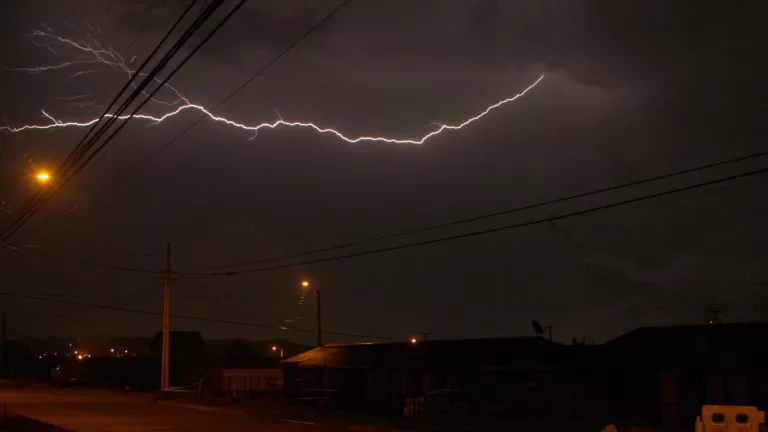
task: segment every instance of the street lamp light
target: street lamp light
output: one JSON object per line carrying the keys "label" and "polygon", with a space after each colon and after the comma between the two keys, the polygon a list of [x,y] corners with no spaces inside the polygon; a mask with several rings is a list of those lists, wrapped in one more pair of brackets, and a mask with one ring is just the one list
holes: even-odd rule
{"label": "street lamp light", "polygon": [[51,175],[46,171],[39,171],[35,176],[39,183],[45,184],[46,183],[51,180]]}
{"label": "street lamp light", "polygon": [[413,336],[410,340],[410,341],[412,344],[416,344],[417,343],[417,339],[414,337]]}
{"label": "street lamp light", "polygon": [[35,179],[39,184],[45,184],[49,182],[53,177],[48,171],[44,170],[33,172],[27,171],[14,173],[0,177],[4,179],[7,178],[9,179],[26,177]]}

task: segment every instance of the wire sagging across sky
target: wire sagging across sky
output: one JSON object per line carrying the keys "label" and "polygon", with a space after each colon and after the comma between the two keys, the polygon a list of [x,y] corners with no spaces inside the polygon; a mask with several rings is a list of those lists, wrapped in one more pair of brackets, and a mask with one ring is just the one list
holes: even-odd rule
{"label": "wire sagging across sky", "polygon": [[[321,126],[311,122],[291,121],[280,118],[276,121],[250,124],[223,117],[217,116],[202,105],[192,103],[175,88],[167,84],[165,86],[173,92],[177,98],[175,101],[153,99],[154,102],[175,108],[162,115],[137,114],[133,118],[149,121],[152,126],[189,110],[201,112],[211,120],[253,133],[252,140],[260,130],[282,127],[308,128],[322,134],[330,134],[350,143],[365,142],[382,142],[400,144],[422,144],[430,138],[443,132],[461,129],[489,114],[492,110],[517,100],[539,84],[545,78],[542,74],[538,79],[514,96],[501,100],[489,106],[479,113],[459,123],[450,125],[438,123],[436,129],[419,137],[407,138],[398,138],[382,136],[349,136],[338,130]],[[125,62],[122,56],[111,48],[105,49],[96,42],[90,44],[61,37],[48,32],[36,30],[30,36],[43,38],[53,45],[77,52],[78,58],[55,65],[20,68],[6,68],[10,70],[36,73],[59,70],[80,64],[94,65],[100,63],[116,70],[121,70],[131,76],[135,73]],[[0,126],[0,130],[16,133],[35,130],[47,130],[61,128],[89,127],[97,122],[98,118],[81,121],[62,121],[42,110],[44,117],[49,119],[51,123],[41,124],[29,124],[15,127],[9,126]],[[116,117],[120,120],[127,120],[129,115]],[[50,45],[46,45],[50,49],[54,49]]]}

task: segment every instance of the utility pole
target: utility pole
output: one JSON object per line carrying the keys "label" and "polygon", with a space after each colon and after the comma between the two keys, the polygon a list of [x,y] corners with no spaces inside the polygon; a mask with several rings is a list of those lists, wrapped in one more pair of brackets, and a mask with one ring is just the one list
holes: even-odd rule
{"label": "utility pole", "polygon": [[322,324],[321,305],[321,301],[320,290],[315,286],[316,300],[317,314],[317,343],[318,347],[323,347],[322,338]]}
{"label": "utility pole", "polygon": [[2,311],[0,326],[0,376],[5,376],[5,351],[6,329],[6,312]]}
{"label": "utility pole", "polygon": [[169,368],[170,346],[170,337],[169,333],[170,325],[170,299],[171,277],[171,248],[170,243],[167,243],[166,258],[166,274],[164,290],[163,328],[162,339],[161,379],[161,391],[167,390],[169,386]]}
{"label": "utility pole", "polygon": [[321,303],[321,299],[320,290],[312,283],[307,279],[303,279],[300,284],[302,289],[312,289],[316,296],[316,307],[317,329],[317,346],[322,348],[322,326]]}

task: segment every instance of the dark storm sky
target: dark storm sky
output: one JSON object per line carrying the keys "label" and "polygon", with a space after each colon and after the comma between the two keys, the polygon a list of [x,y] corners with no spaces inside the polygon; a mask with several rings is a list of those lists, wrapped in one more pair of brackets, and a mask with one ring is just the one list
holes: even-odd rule
{"label": "dark storm sky", "polygon": [[[165,241],[173,243],[175,269],[189,269],[279,255],[468,217],[765,150],[766,5],[761,2],[671,2],[444,0],[354,0],[323,27],[216,112],[250,124],[282,117],[333,127],[351,135],[422,136],[434,121],[458,123],[501,99],[514,95],[544,73],[547,77],[532,92],[460,131],[445,133],[420,146],[377,143],[351,144],[306,130],[284,129],[262,132],[253,141],[249,133],[206,122],[117,186],[101,189],[198,118],[191,112],[154,127],[129,126],[102,156],[16,235],[11,243],[40,246],[34,251],[116,265],[162,268]],[[176,280],[173,306],[176,313],[275,324],[283,319],[305,317],[295,325],[313,329],[313,300],[299,307],[298,279],[307,275],[322,289],[327,330],[400,337],[427,330],[439,337],[529,336],[532,318],[554,326],[557,341],[583,335],[601,342],[637,326],[704,322],[707,307],[722,307],[726,321],[763,320],[768,304],[766,176],[562,221],[558,230],[545,225],[367,257],[228,278]],[[164,18],[162,11],[172,1],[3,1],[0,15],[3,67],[26,67],[63,61],[25,35],[44,23],[64,37],[85,38],[97,24],[103,35],[90,34],[128,57],[146,55],[179,10]],[[212,107],[337,4],[329,1],[251,1],[171,82],[192,101]],[[4,290],[118,305],[132,298],[131,307],[160,310],[162,281],[151,275],[129,274],[43,259],[31,253],[3,251],[0,257],[0,287]],[[107,70],[71,79],[76,68],[34,75],[0,70],[0,106],[8,124],[42,123],[41,108],[62,120],[84,120],[100,113],[97,107],[78,108],[55,98],[93,92],[103,104],[120,88],[126,76]],[[2,298],[3,308],[11,313],[10,337],[80,334],[147,335],[160,327],[160,318]],[[5,174],[24,170],[26,154],[36,166],[55,166],[84,133],[82,129],[2,135],[0,167]],[[763,166],[759,161],[433,234],[450,234],[540,217]],[[311,335],[175,320],[174,328],[201,330],[205,337],[288,337],[309,343]],[[2,199],[18,206],[33,188],[21,180],[2,181]],[[123,51],[145,25],[147,29],[129,52]],[[161,113],[163,106],[149,105],[149,112]]]}

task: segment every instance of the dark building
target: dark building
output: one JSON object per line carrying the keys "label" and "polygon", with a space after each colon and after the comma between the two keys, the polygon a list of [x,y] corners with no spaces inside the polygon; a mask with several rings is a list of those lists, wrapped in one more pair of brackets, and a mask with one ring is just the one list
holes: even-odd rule
{"label": "dark building", "polygon": [[600,361],[614,384],[611,388],[615,401],[621,401],[613,407],[615,413],[626,409],[633,406],[636,414],[643,412],[648,416],[653,415],[656,424],[691,426],[704,404],[753,405],[762,410],[768,409],[768,323],[735,323],[664,327],[651,327],[637,329],[608,342],[602,346]]}
{"label": "dark building", "polygon": [[414,343],[385,343],[325,346],[283,361],[286,393],[289,397],[304,398],[318,397],[329,404],[376,412],[402,413],[407,399],[422,396],[434,390],[454,389],[468,391],[478,407],[494,400],[498,412],[510,415],[519,412],[553,415],[562,406],[554,400],[583,375],[589,364],[586,354],[594,348],[590,346],[566,346],[535,337],[459,340],[437,340]]}
{"label": "dark building", "polygon": [[601,345],[561,345],[542,338],[505,338],[462,340],[438,340],[413,343],[385,343],[324,346],[283,361],[286,396],[307,400],[313,398],[327,404],[368,411],[402,414],[408,402],[438,390],[464,391],[468,415],[544,418],[561,418],[652,427],[690,428],[703,404],[749,404],[765,410],[768,396],[768,323],[751,323],[669,327],[641,328]]}

